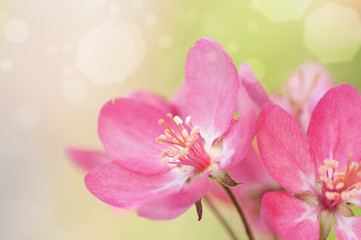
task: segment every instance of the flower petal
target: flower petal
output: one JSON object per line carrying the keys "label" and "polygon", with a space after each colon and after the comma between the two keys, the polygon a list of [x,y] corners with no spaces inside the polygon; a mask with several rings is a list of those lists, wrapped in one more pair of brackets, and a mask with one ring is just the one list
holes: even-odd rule
{"label": "flower petal", "polygon": [[85,184],[88,190],[96,197],[102,201],[116,207],[127,208],[133,208],[153,199],[162,197],[177,193],[183,189],[184,184],[190,173],[181,172],[177,167],[165,173],[149,175],[131,171],[121,166],[118,162],[115,161],[98,167],[89,172],[85,177]]}
{"label": "flower petal", "polygon": [[273,180],[263,165],[261,160],[253,147],[251,147],[246,155],[242,161],[233,167],[227,170],[229,174],[236,182],[240,182],[244,184],[241,188],[246,188],[250,184],[262,185],[266,188],[273,186],[275,184]]}
{"label": "flower petal", "polygon": [[361,97],[358,91],[350,85],[343,84],[329,90],[319,102],[313,111],[308,131],[308,136],[310,145],[315,154],[317,165],[323,165],[323,161],[326,159],[334,159],[340,162],[339,168],[341,172],[345,167],[348,161],[349,155],[352,154],[352,161],[356,161],[359,162],[361,157]]}
{"label": "flower petal", "polygon": [[320,227],[317,219],[318,209],[313,207],[285,192],[278,191],[276,192],[268,192],[263,195],[261,205],[261,215],[266,222],[270,230],[279,237],[286,240],[301,240],[306,239],[310,240],[315,239],[315,240],[319,239],[320,233]]}
{"label": "flower petal", "polygon": [[341,216],[340,214],[336,215],[337,219],[337,224],[335,227],[335,233],[338,239],[341,240],[357,240],[361,239],[361,216],[345,217]]}
{"label": "flower petal", "polygon": [[239,163],[244,157],[247,153],[250,147],[256,131],[256,114],[252,104],[251,100],[245,90],[241,85],[239,89],[238,100],[238,104],[237,108],[238,118],[235,120],[233,119],[230,126],[228,130],[225,134],[223,138],[223,149],[222,153],[219,157],[220,165],[220,169],[223,170],[231,167]]}
{"label": "flower petal", "polygon": [[241,82],[243,87],[246,89],[248,94],[253,102],[255,108],[258,114],[263,105],[264,105],[271,102],[267,94],[264,90],[262,86],[257,78],[253,72],[251,66],[246,63],[243,63],[240,68],[239,73]]}
{"label": "flower petal", "polygon": [[306,107],[309,106],[310,114],[317,103],[327,90],[333,86],[333,82],[330,75],[323,65],[319,63],[314,61],[310,61],[302,64],[297,68],[287,80],[285,86],[288,94],[293,103],[299,103]]}
{"label": "flower petal", "polygon": [[187,98],[187,113],[191,115],[193,124],[198,125],[201,129],[201,133],[206,142],[212,144],[213,140],[221,136],[229,128],[231,121],[236,109],[238,91],[240,84],[237,71],[231,59],[219,44],[212,40],[204,38],[196,42],[195,46],[190,49],[187,56],[185,68],[185,78],[188,89]]}
{"label": "flower petal", "polygon": [[159,220],[167,220],[175,218],[182,214],[190,208],[197,201],[204,195],[208,188],[209,182],[207,174],[202,174],[204,175],[194,180],[181,191],[175,194],[148,202],[142,205],[138,210],[138,215],[152,219]]}
{"label": "flower petal", "polygon": [[146,103],[155,107],[162,111],[167,113],[169,112],[173,112],[175,111],[174,106],[173,106],[166,101],[167,100],[162,97],[157,95],[150,92],[142,91],[134,91],[136,92],[131,92],[126,95],[125,97],[129,98],[142,102]]}
{"label": "flower petal", "polygon": [[272,104],[268,104],[261,110],[258,122],[257,140],[261,157],[266,168],[270,174],[281,186],[290,191],[296,193],[302,193],[308,191],[316,192],[315,186],[315,175],[316,177],[314,158],[310,155],[308,144],[300,130],[296,121],[284,110],[280,107]]}
{"label": "flower petal", "polygon": [[106,153],[100,151],[84,150],[72,147],[70,147],[66,149],[67,156],[68,155],[73,162],[83,169],[87,171],[89,171],[96,167],[110,162],[113,161]]}
{"label": "flower petal", "polygon": [[163,166],[161,162],[161,153],[167,146],[159,144],[154,139],[164,132],[164,127],[158,124],[159,119],[163,118],[170,125],[170,120],[166,117],[166,112],[146,103],[132,99],[126,98],[119,98],[104,105],[99,115],[98,126],[98,134],[107,153],[112,158],[118,161],[122,166],[134,171],[149,174],[153,174],[169,170],[169,167]]}

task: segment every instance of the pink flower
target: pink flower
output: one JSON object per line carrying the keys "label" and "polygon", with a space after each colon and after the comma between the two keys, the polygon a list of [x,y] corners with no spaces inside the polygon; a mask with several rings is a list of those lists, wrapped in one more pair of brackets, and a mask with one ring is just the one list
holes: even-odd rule
{"label": "pink flower", "polygon": [[317,103],[325,93],[328,90],[334,85],[333,81],[330,75],[323,65],[315,61],[310,61],[302,64],[296,68],[284,84],[285,94],[281,94],[279,93],[275,94],[270,98],[264,90],[248,64],[242,64],[240,71],[240,77],[243,85],[246,89],[253,102],[257,112],[267,103],[272,102],[279,105],[292,115],[300,125],[302,130],[306,132],[312,112]]}
{"label": "pink flower", "polygon": [[[147,94],[138,98],[129,97],[116,99],[105,104],[99,114],[98,127],[99,136],[106,152],[113,161],[101,165],[91,170],[85,177],[85,185],[91,193],[101,200],[113,206],[128,209],[137,209],[139,215],[153,219],[169,219],[177,217],[184,212],[204,195],[208,188],[208,174],[218,179],[228,169],[239,162],[247,152],[253,138],[255,130],[255,115],[249,98],[245,90],[241,87],[236,68],[228,55],[218,43],[209,39],[200,39],[190,50],[187,56],[185,72],[185,84],[175,98],[176,102],[170,103]],[[237,111],[239,116],[237,120],[232,118]],[[241,158],[234,158],[235,153]]]}
{"label": "pink flower", "polygon": [[262,199],[262,215],[272,231],[283,239],[326,239],[337,220],[335,231],[338,239],[361,239],[361,216],[354,216],[353,210],[346,203],[353,203],[360,207],[361,203],[360,191],[361,183],[361,97],[357,90],[349,85],[343,84],[331,89],[323,96],[314,109],[311,118],[306,138],[299,128],[297,121],[289,114],[281,108],[272,104],[265,105],[259,116],[257,137],[260,154],[265,166],[273,178],[290,193],[278,191],[266,193]]}
{"label": "pink flower", "polygon": [[327,70],[319,62],[311,61],[302,64],[294,70],[290,77],[286,80],[285,85],[286,95],[284,96],[278,94],[274,95],[274,103],[278,104],[288,111],[296,120],[300,125],[303,132],[306,132],[310,120],[311,114],[314,108],[323,95],[332,87],[334,86],[333,80]]}

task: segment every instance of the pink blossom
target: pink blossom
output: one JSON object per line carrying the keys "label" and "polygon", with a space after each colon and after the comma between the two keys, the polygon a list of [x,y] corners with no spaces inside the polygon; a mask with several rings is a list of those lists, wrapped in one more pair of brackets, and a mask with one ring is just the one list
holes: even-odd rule
{"label": "pink blossom", "polygon": [[280,107],[269,103],[261,110],[258,122],[257,140],[260,153],[265,166],[273,178],[284,188],[289,192],[274,191],[266,193],[262,199],[262,215],[273,233],[284,239],[326,239],[337,220],[335,230],[336,236],[340,239],[361,239],[361,216],[355,216],[352,210],[346,203],[354,203],[357,207],[361,206],[360,190],[361,184],[361,97],[357,90],[349,85],[344,84],[333,88],[326,93],[317,104],[312,114],[306,137],[301,131],[297,122],[292,116]]}
{"label": "pink blossom", "polygon": [[246,89],[253,102],[257,112],[267,103],[272,102],[279,105],[291,114],[299,124],[304,132],[306,132],[310,119],[312,111],[325,92],[331,88],[334,84],[329,72],[325,68],[325,67],[318,62],[314,61],[310,61],[302,64],[295,69],[287,80],[285,81],[284,86],[285,93],[282,95],[280,91],[272,96],[270,98],[261,85],[257,78],[248,64],[244,63],[240,69],[240,77],[243,85]]}
{"label": "pink blossom", "polygon": [[[195,46],[191,48],[187,56],[185,70],[185,83],[171,104],[148,93],[139,93],[139,97],[129,97],[121,98],[110,101],[103,106],[99,115],[98,126],[98,134],[107,154],[112,161],[93,168],[85,177],[85,185],[91,193],[104,202],[116,207],[137,210],[139,215],[153,219],[170,219],[179,216],[202,197],[208,189],[209,183],[208,174],[216,178],[226,170],[235,165],[245,156],[253,139],[255,130],[255,114],[246,91],[241,87],[237,71],[229,56],[217,42],[205,38],[196,42]],[[237,111],[239,116],[236,120],[232,118]],[[241,158],[235,158],[236,153]]]}

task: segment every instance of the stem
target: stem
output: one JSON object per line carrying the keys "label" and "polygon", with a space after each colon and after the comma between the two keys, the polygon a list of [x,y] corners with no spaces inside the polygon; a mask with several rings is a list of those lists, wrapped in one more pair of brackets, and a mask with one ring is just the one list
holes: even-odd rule
{"label": "stem", "polygon": [[210,199],[206,194],[203,198],[207,204],[208,205],[215,216],[221,224],[225,230],[233,240],[238,240],[238,239],[235,233],[225,219],[221,214],[219,210],[218,210]]}
{"label": "stem", "polygon": [[220,183],[220,184],[223,188],[230,199],[235,207],[239,215],[243,222],[246,232],[248,236],[249,240],[255,240],[254,236],[252,232],[249,224],[240,206],[230,188]]}

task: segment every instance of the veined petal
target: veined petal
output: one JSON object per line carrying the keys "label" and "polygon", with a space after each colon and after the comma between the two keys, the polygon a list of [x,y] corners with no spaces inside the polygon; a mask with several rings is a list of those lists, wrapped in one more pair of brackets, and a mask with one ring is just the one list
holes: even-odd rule
{"label": "veined petal", "polygon": [[223,138],[223,149],[222,153],[219,157],[220,161],[220,169],[222,170],[227,169],[237,164],[244,158],[248,151],[250,147],[256,131],[256,114],[251,101],[245,89],[241,85],[239,89],[238,100],[238,104],[237,108],[238,118],[235,120],[233,119],[229,128]]}
{"label": "veined petal", "polygon": [[68,155],[73,162],[83,169],[87,171],[89,171],[96,167],[110,162],[113,161],[107,154],[101,151],[85,150],[80,149],[72,147],[70,147],[66,149],[67,156]]}
{"label": "veined petal", "polygon": [[257,78],[253,72],[252,68],[246,63],[243,63],[240,68],[239,73],[241,82],[243,87],[246,89],[248,94],[253,102],[255,108],[257,112],[258,113],[262,107],[264,105],[271,102],[267,94],[264,90],[262,86]]}
{"label": "veined petal", "polygon": [[209,182],[207,174],[202,174],[204,175],[196,179],[195,179],[184,188],[178,193],[157,199],[146,203],[139,207],[138,211],[138,215],[152,219],[159,220],[167,220],[175,218],[182,214],[186,211],[200,199],[204,195],[208,188]]}
{"label": "veined petal", "polygon": [[341,240],[357,240],[361,239],[361,216],[345,217],[338,214],[336,215],[337,219],[337,224],[335,227],[335,233],[338,239]]}
{"label": "veined petal", "polygon": [[221,136],[229,127],[234,114],[236,110],[238,89],[239,89],[240,83],[237,71],[231,59],[219,44],[212,40],[204,38],[196,42],[195,46],[190,49],[187,56],[185,68],[185,80],[188,88],[187,97],[187,113],[192,116],[192,122],[200,127],[202,136],[206,142],[212,144],[213,140]]}
{"label": "veined petal", "polygon": [[88,190],[96,197],[102,201],[115,207],[128,208],[134,208],[155,198],[159,198],[180,192],[183,188],[185,182],[190,175],[191,174],[180,171],[177,167],[165,173],[149,175],[131,171],[121,166],[118,162],[115,161],[98,167],[89,172],[85,177],[85,184]]}
{"label": "veined petal", "polygon": [[278,192],[268,192],[263,195],[261,205],[261,215],[271,231],[281,238],[287,240],[315,240],[319,239],[320,233],[320,227],[317,219],[318,209],[309,205],[303,201],[296,198],[285,192],[276,191]]}
{"label": "veined petal", "polygon": [[104,105],[99,115],[98,126],[98,134],[107,153],[112,158],[116,160],[124,167],[134,171],[149,174],[153,174],[161,172],[168,171],[169,167],[163,165],[161,155],[162,151],[168,146],[156,143],[155,138],[164,133],[164,127],[158,124],[159,119],[164,119],[170,126],[170,120],[166,116],[167,112],[163,111],[156,107],[143,102],[128,98],[119,98]]}
{"label": "veined petal", "polygon": [[284,110],[280,107],[272,104],[268,104],[261,110],[258,122],[257,140],[261,157],[266,168],[270,174],[281,186],[290,191],[296,193],[302,193],[308,191],[316,192],[314,187],[316,174],[315,167],[315,163],[313,158],[310,154],[308,144],[299,128],[297,122]]}
{"label": "veined petal", "polygon": [[350,85],[342,84],[329,90],[319,102],[313,111],[308,131],[308,137],[310,145],[315,154],[316,159],[318,166],[323,164],[324,159],[333,159],[339,161],[340,164],[339,169],[340,171],[344,170],[349,158],[350,154],[352,155],[352,162],[359,162],[361,157],[361,97],[358,91]]}

